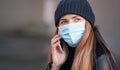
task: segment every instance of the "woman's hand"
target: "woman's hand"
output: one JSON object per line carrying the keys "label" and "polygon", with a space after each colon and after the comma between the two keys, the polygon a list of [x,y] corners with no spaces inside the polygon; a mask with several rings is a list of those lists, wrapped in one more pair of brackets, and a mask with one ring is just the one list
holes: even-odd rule
{"label": "woman's hand", "polygon": [[63,64],[65,62],[67,57],[67,53],[64,47],[63,46],[63,50],[62,47],[60,45],[60,36],[59,35],[55,35],[52,39],[51,41],[52,55],[53,64],[52,65],[52,70],[59,70],[59,69]]}

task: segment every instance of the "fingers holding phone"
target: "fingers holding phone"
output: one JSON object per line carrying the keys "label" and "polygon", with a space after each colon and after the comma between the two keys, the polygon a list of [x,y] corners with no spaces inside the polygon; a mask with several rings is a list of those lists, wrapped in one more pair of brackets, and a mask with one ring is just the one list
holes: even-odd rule
{"label": "fingers holding phone", "polygon": [[52,52],[52,56],[53,64],[56,66],[61,66],[65,61],[67,57],[66,54],[65,50],[63,49],[62,48],[60,44],[60,38],[59,34],[55,35],[51,40],[51,44]]}
{"label": "fingers holding phone", "polygon": [[62,53],[62,48],[60,44],[60,36],[58,34],[54,36],[51,40],[51,44],[52,48],[55,48],[58,52]]}

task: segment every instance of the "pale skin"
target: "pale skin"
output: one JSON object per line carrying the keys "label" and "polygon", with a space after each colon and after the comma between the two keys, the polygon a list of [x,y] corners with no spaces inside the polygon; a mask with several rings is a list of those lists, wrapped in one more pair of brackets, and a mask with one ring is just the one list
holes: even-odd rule
{"label": "pale skin", "polygon": [[[59,70],[60,68],[64,63],[66,61],[66,58],[67,58],[67,53],[64,48],[62,50],[60,46],[60,36],[59,33],[55,35],[51,40],[51,47],[52,47],[52,60],[53,60],[53,64],[52,64],[52,67],[51,70]],[[64,15],[63,17],[61,17],[59,21],[58,27],[66,25],[67,24],[75,23],[75,22],[83,22],[84,21],[85,22],[85,19],[82,17],[78,15],[75,15],[75,14],[66,14],[66,15]],[[57,50],[57,48],[60,50]],[[59,52],[59,51],[61,51]],[[60,53],[61,52],[61,53]]]}

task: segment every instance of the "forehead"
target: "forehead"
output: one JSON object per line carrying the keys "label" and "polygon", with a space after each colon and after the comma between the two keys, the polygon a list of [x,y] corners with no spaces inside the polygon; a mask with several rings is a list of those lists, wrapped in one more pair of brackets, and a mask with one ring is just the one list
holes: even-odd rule
{"label": "forehead", "polygon": [[84,18],[78,15],[74,14],[66,14],[59,19],[69,19],[73,17],[77,17],[83,19],[84,19]]}

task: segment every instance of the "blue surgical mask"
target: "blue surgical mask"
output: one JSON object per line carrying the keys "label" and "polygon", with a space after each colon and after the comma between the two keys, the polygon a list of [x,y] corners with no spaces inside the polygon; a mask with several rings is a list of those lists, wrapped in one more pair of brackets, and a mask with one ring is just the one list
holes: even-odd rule
{"label": "blue surgical mask", "polygon": [[76,23],[70,23],[59,27],[59,29],[60,37],[71,47],[77,47],[78,44],[83,36],[85,32],[85,22],[78,22]]}

